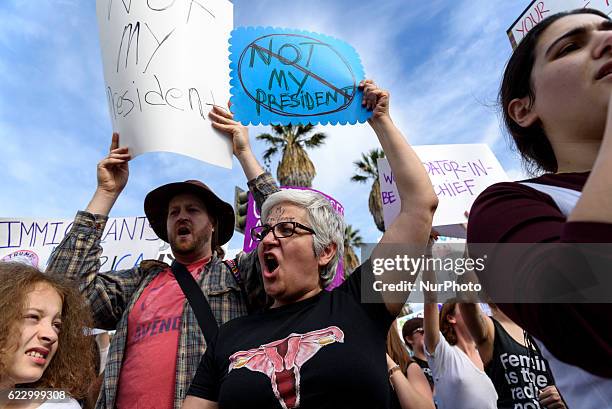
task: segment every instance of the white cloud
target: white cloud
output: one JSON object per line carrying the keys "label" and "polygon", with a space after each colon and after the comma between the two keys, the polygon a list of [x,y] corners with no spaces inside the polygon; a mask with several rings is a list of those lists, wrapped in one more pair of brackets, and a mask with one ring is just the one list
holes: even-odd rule
{"label": "white cloud", "polygon": [[[485,0],[456,2],[432,1],[333,2],[320,0],[285,2],[284,1],[235,1],[236,25],[267,25],[298,28],[325,33],[347,41],[360,53],[367,74],[391,91],[393,120],[413,144],[485,141],[491,144],[513,175],[517,163],[502,144],[494,111],[487,105],[494,100],[500,75],[511,48],[503,32],[524,6]],[[0,142],[3,146],[1,177],[11,198],[0,202],[0,216],[52,216],[71,217],[75,210],[85,206],[95,187],[95,164],[105,154],[110,138],[110,124],[104,92],[97,28],[92,2],[48,0],[13,1],[0,16],[0,82],[21,90],[25,98],[17,103],[0,90]],[[348,222],[359,228],[365,241],[373,241],[379,236],[367,208],[370,184],[355,184],[349,180],[354,171],[353,163],[361,153],[379,145],[369,125],[330,126],[320,129],[330,135],[325,146],[311,151],[310,155],[317,168],[316,187],[334,196],[345,205]],[[179,155],[156,153],[136,158],[131,164],[131,180],[114,209],[114,215],[140,215],[145,194],[154,187],[171,181],[199,178],[208,184],[226,200],[232,201],[234,185],[246,186],[240,168],[228,172]],[[266,147],[253,139],[257,133],[270,131],[267,127],[251,128],[253,148],[259,157]]]}
{"label": "white cloud", "polygon": [[[498,154],[504,162],[517,163],[507,160],[508,154],[502,138],[494,103],[503,66],[510,53],[510,46],[505,34],[505,28],[514,18],[512,13],[520,11],[518,5],[507,5],[482,0],[454,2],[451,10],[446,2],[416,2],[407,7],[405,2],[360,3],[348,10],[342,10],[332,2],[310,2],[317,13],[310,14],[297,11],[302,9],[292,3],[293,13],[285,9],[280,13],[267,12],[265,25],[280,25],[324,32],[345,40],[354,45],[361,57],[368,76],[391,91],[392,114],[395,122],[412,144],[453,143],[488,143]],[[367,207],[370,183],[357,185],[349,180],[355,170],[352,162],[360,157],[361,153],[380,145],[369,125],[356,126],[329,126],[318,128],[329,135],[325,147],[308,152],[318,171],[314,183],[315,187],[335,197],[345,205],[348,222],[360,228],[365,239],[372,241],[378,236]],[[429,46],[419,54],[427,57],[412,61],[402,59],[401,48],[417,48],[424,42]],[[411,25],[425,26],[420,37],[409,37],[405,35]],[[353,24],[337,24],[338,15],[343,15],[343,22],[353,21]]]}

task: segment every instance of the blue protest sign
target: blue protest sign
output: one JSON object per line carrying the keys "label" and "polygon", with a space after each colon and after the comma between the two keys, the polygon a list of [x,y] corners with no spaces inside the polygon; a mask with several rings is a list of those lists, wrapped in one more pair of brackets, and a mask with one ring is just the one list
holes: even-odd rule
{"label": "blue protest sign", "polygon": [[362,92],[356,88],[365,75],[358,55],[352,46],[335,38],[312,32],[266,27],[242,27],[232,31],[230,43],[231,109],[236,119],[245,125],[292,124],[352,124],[365,122],[372,113],[361,106]]}

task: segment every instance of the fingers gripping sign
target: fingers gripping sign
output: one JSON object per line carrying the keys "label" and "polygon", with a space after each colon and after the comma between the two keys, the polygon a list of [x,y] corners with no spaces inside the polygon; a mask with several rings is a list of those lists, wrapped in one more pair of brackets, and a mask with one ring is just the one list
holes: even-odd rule
{"label": "fingers gripping sign", "polygon": [[249,141],[249,136],[248,129],[239,122],[234,120],[234,116],[230,111],[215,105],[208,115],[212,126],[217,130],[223,133],[231,138],[233,154],[238,160],[248,180],[252,180],[265,172],[252,152]]}
{"label": "fingers gripping sign", "polygon": [[93,214],[108,215],[117,198],[123,190],[127,183],[129,175],[128,161],[132,158],[127,147],[119,147],[119,134],[114,132],[108,155],[99,162],[97,166],[97,187],[93,197],[85,210]]}
{"label": "fingers gripping sign", "polygon": [[362,106],[366,107],[366,109],[373,112],[372,116],[367,120],[371,123],[375,122],[380,119],[389,118],[389,95],[388,91],[380,89],[372,80],[367,79],[359,83],[359,89],[363,91]]}
{"label": "fingers gripping sign", "polygon": [[111,195],[118,196],[126,185],[128,180],[129,172],[128,161],[132,159],[127,147],[119,147],[119,133],[113,133],[112,140],[108,155],[98,163],[97,172],[98,189]]}
{"label": "fingers gripping sign", "polygon": [[250,151],[249,137],[247,128],[240,123],[235,121],[232,113],[218,106],[214,106],[212,110],[208,114],[214,128],[226,134],[232,138],[233,151],[234,155],[238,157],[245,152]]}

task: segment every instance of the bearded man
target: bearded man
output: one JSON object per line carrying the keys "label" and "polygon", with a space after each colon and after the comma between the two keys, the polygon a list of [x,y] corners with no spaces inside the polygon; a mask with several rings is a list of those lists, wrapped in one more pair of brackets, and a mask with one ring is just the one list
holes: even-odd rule
{"label": "bearded man", "polygon": [[[51,256],[47,270],[52,274],[60,274],[78,283],[91,308],[96,327],[116,331],[111,344],[102,389],[95,408],[180,408],[202,356],[206,349],[206,342],[195,315],[169,265],[155,260],[145,260],[132,269],[100,273],[101,237],[110,211],[128,181],[128,162],[131,157],[126,147],[119,148],[119,135],[114,134],[108,156],[99,162],[97,169],[97,188],[86,210],[78,212],[70,231]],[[170,244],[175,261],[184,265],[202,290],[219,325],[240,316],[257,307],[257,254],[240,253],[235,259],[224,261],[221,246],[230,240],[234,226],[234,213],[232,206],[218,198],[204,183],[194,180],[163,185],[153,190],[145,198],[144,206],[147,219],[158,237]],[[215,106],[209,115],[213,125],[232,139],[234,154],[240,162],[259,209],[267,196],[277,191],[278,187],[269,173],[264,172],[250,149],[247,129],[232,119],[232,114]]]}

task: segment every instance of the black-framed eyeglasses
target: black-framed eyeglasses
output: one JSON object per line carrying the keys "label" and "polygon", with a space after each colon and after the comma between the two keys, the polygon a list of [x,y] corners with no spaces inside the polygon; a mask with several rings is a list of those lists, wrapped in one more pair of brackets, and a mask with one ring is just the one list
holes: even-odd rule
{"label": "black-framed eyeglasses", "polygon": [[291,221],[283,221],[271,226],[267,224],[257,226],[251,229],[251,237],[253,240],[260,241],[271,231],[276,239],[284,238],[289,237],[295,234],[296,228],[299,228],[315,236],[315,231],[311,228],[304,225],[300,223]]}

